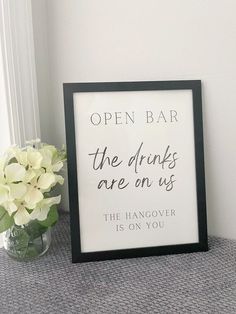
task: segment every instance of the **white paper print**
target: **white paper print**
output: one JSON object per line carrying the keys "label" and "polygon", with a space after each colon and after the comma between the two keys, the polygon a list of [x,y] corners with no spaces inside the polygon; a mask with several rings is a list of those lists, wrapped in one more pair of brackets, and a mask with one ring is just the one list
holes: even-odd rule
{"label": "white paper print", "polygon": [[89,252],[193,243],[198,242],[198,230],[194,138],[192,95],[192,90],[105,92],[79,93],[74,94],[74,102],[79,200],[79,208],[81,243],[81,252]]}

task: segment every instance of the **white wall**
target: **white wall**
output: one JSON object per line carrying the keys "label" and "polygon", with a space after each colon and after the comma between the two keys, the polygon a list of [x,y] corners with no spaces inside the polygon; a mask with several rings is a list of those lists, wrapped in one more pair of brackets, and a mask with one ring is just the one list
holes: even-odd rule
{"label": "white wall", "polygon": [[[10,129],[9,124],[7,107],[5,79],[4,78],[4,71],[3,62],[2,49],[0,44],[0,96],[1,94],[0,103],[0,124],[1,128],[0,145],[0,154],[4,153],[5,150],[11,145],[10,134]],[[3,245],[3,239],[1,233],[0,236],[0,249]]]}
{"label": "white wall", "polygon": [[1,154],[9,147],[11,143],[10,136],[10,131],[8,115],[7,107],[6,92],[5,80],[4,75],[3,58],[1,44],[0,46],[0,96],[1,94],[0,101],[0,124],[1,128],[0,145],[0,154]]}
{"label": "white wall", "polygon": [[105,81],[199,79],[203,80],[203,99],[205,150],[209,232],[211,234],[236,239],[236,195],[235,188],[236,166],[236,129],[235,125],[236,105],[236,20],[235,16],[236,8],[235,0],[121,0],[66,0],[32,0],[34,21],[40,107],[42,138],[56,144],[65,143],[62,82]]}

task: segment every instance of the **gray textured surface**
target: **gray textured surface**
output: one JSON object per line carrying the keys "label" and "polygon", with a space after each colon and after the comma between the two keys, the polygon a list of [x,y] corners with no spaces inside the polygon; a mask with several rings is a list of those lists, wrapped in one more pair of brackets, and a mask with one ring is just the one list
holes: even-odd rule
{"label": "gray textured surface", "polygon": [[236,241],[214,238],[210,238],[210,252],[200,253],[108,261],[80,264],[71,264],[68,215],[62,215],[54,233],[54,239],[50,251],[42,258],[33,262],[21,263],[12,260],[0,249],[0,313],[34,313],[110,313],[169,313],[236,313]]}

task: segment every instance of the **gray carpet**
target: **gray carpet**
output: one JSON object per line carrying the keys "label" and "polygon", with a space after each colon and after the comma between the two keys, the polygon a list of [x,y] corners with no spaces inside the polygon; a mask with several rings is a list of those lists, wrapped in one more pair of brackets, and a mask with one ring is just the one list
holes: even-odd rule
{"label": "gray carpet", "polygon": [[65,214],[60,217],[60,223],[55,227],[52,246],[49,252],[42,258],[33,262],[21,263],[11,260],[1,248],[0,253],[0,313],[31,313],[35,314],[42,313],[125,313],[182,313],[236,313],[236,241],[232,241],[218,238],[210,238],[210,252],[120,260],[97,262],[82,264],[72,264],[70,253],[69,222],[69,216]]}

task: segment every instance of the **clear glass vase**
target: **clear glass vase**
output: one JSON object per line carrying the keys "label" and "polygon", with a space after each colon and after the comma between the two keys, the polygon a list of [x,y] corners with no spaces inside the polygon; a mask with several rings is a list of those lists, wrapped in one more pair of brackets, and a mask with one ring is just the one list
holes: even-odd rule
{"label": "clear glass vase", "polygon": [[41,256],[46,253],[50,246],[51,242],[51,228],[45,227],[39,224],[37,220],[35,220],[30,222],[26,225],[20,226],[14,224],[11,228],[4,232],[3,237],[3,245],[8,255],[14,259],[20,261],[27,261],[35,258]]}

